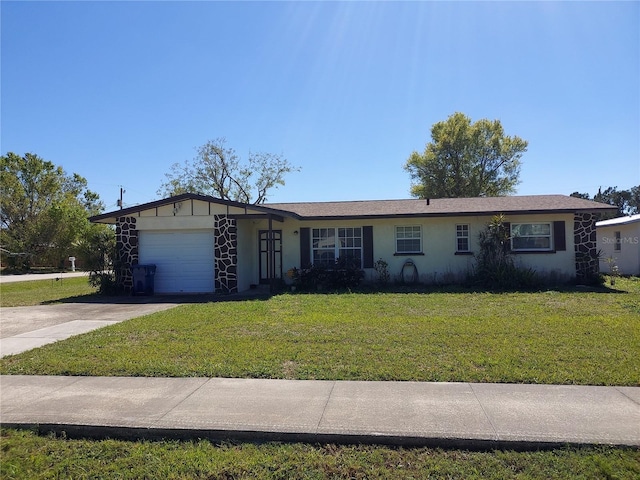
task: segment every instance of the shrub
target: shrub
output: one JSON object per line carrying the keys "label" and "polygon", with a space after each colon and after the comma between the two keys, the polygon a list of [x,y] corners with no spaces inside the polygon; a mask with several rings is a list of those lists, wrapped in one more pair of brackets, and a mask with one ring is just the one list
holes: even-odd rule
{"label": "shrub", "polygon": [[320,265],[310,265],[309,267],[300,269],[293,269],[292,278],[296,287],[302,291],[325,290],[341,290],[354,288],[358,286],[364,277],[364,272],[360,267],[358,260],[339,257],[331,267]]}
{"label": "shrub", "polygon": [[97,289],[98,293],[104,295],[115,295],[123,293],[123,288],[117,283],[116,276],[114,271],[105,271],[101,272],[91,271],[89,275],[89,284]]}
{"label": "shrub", "polygon": [[621,276],[621,273],[615,258],[610,256],[604,259],[605,263],[607,263],[609,267],[609,271],[610,281],[611,285],[614,286],[616,282],[617,277]]}
{"label": "shrub", "polygon": [[374,268],[378,276],[378,282],[381,286],[385,286],[389,283],[390,279],[390,274],[388,268],[388,263],[381,258],[374,263]]}
{"label": "shrub", "polygon": [[476,262],[473,268],[470,278],[472,285],[495,290],[531,289],[539,286],[543,283],[534,269],[516,266],[510,251],[510,233],[506,227],[504,215],[496,215],[479,235],[480,250],[476,257]]}
{"label": "shrub", "polygon": [[89,283],[94,287],[98,289],[98,294],[109,295],[115,295],[123,292],[122,287],[118,284],[115,272],[118,265],[117,251],[114,231],[106,228],[90,230],[79,246],[79,254],[90,271],[89,278]]}

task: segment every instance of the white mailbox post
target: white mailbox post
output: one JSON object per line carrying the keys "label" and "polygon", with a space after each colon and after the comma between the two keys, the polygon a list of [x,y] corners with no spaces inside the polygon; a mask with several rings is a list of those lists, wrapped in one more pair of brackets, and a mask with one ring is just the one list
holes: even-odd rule
{"label": "white mailbox post", "polygon": [[72,257],[74,256],[68,258],[71,263],[71,268],[72,272],[75,272],[75,263],[76,257]]}

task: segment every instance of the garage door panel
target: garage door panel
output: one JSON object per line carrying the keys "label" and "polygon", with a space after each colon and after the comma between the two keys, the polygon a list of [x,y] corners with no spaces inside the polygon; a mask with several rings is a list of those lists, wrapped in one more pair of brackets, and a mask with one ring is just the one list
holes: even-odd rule
{"label": "garage door panel", "polygon": [[213,230],[198,230],[194,231],[172,232],[166,231],[158,232],[140,231],[139,236],[139,263],[144,264],[153,264],[157,266],[155,280],[155,291],[159,293],[209,293],[214,291],[214,239]]}

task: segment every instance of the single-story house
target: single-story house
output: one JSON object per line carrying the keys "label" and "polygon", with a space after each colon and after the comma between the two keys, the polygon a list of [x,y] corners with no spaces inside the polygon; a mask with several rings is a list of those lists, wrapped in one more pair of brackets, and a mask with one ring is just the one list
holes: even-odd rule
{"label": "single-story house", "polygon": [[601,252],[600,266],[602,273],[609,273],[611,268],[615,265],[618,267],[620,274],[627,275],[640,275],[640,214],[633,215],[596,222],[597,242],[598,248]]}
{"label": "single-story house", "polygon": [[339,257],[357,258],[365,273],[365,280],[376,280],[374,264],[379,258],[387,262],[392,279],[416,280],[424,283],[449,282],[462,279],[473,263],[473,254],[478,251],[478,234],[495,214],[505,214],[511,233],[511,248],[520,264],[560,279],[587,279],[598,271],[595,223],[601,213],[613,211],[611,206],[563,195],[515,196],[501,197],[283,203],[252,205],[195,194],[183,194],[177,196],[91,217],[91,222],[115,224],[121,265],[118,281],[126,288],[132,288],[131,265],[156,264],[155,291],[159,293],[230,293],[247,290],[258,284],[286,278],[286,272],[292,268],[303,268],[311,264],[331,264]]}

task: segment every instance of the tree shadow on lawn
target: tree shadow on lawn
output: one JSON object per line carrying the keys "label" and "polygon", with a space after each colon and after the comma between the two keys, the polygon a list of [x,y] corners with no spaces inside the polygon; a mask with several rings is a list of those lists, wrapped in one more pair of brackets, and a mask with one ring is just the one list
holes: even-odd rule
{"label": "tree shadow on lawn", "polygon": [[458,285],[433,285],[417,284],[413,285],[389,285],[384,287],[373,285],[364,285],[354,289],[305,291],[297,290],[293,293],[288,289],[282,289],[274,294],[263,290],[253,290],[231,294],[171,294],[137,295],[126,294],[116,295],[88,294],[41,302],[42,306],[59,303],[94,303],[137,304],[160,303],[196,304],[220,302],[232,302],[252,300],[265,301],[274,296],[283,294],[300,295],[312,295],[369,294],[413,294],[450,293],[536,293],[547,292],[570,293],[627,294],[632,293],[604,285],[593,286],[583,285],[559,285],[542,288],[502,290],[491,289]]}
{"label": "tree shadow on lawn", "polygon": [[104,303],[104,297],[96,293],[90,294],[80,295],[63,298],[51,300],[46,300],[41,302],[40,305],[50,305],[64,303]]}
{"label": "tree shadow on lawn", "polygon": [[122,295],[103,295],[98,293],[74,296],[55,300],[43,301],[40,305],[46,305],[66,303],[137,304],[159,304],[163,303],[178,304],[195,304],[221,302],[230,302],[251,300],[266,301],[274,295],[262,292],[258,293],[253,293],[243,292],[234,294],[180,294],[142,295],[120,294]]}

